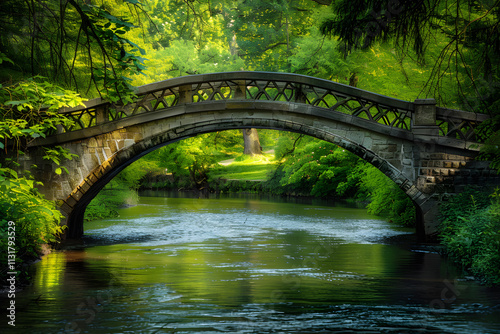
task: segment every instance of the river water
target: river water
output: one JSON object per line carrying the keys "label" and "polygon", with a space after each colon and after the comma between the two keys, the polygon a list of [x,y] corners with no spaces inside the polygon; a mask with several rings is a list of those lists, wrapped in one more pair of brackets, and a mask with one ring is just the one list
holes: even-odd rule
{"label": "river water", "polygon": [[[48,255],[35,265],[33,284],[16,295],[16,327],[6,328],[11,333],[334,333],[500,333],[500,289],[488,288],[466,278],[431,246],[420,246],[412,242],[414,230],[396,227],[360,209],[306,202],[263,199],[256,196],[237,198],[176,198],[150,193],[141,196],[139,205],[121,210],[119,218],[86,223],[84,242]],[[8,327],[3,319],[0,329]]]}

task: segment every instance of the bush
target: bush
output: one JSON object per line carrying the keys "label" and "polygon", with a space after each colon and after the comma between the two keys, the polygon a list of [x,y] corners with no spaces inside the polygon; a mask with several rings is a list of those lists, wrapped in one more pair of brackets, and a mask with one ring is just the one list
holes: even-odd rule
{"label": "bush", "polygon": [[[38,191],[35,187],[37,183],[27,178],[18,178],[15,172],[6,168],[0,168],[0,245],[1,249],[7,251],[9,246],[15,251],[16,263],[15,270],[19,269],[24,260],[32,258],[37,258],[41,250],[42,244],[53,244],[57,242],[60,235],[63,231],[63,226],[59,226],[62,215],[56,208],[54,202],[45,199]],[[8,261],[7,256],[2,256],[0,260],[1,270],[1,278],[5,275],[7,271],[15,271],[7,265]],[[14,223],[9,224],[9,220]],[[24,276],[19,277],[24,280]]]}
{"label": "bush", "polygon": [[446,248],[446,253],[465,270],[476,276],[489,285],[500,285],[500,195],[497,191],[491,195],[493,201],[484,193],[472,188],[468,188],[462,193],[452,198],[441,207],[440,234],[441,242]]}
{"label": "bush", "polygon": [[369,213],[386,217],[391,221],[398,224],[408,226],[414,226],[415,220],[415,208],[410,198],[391,180],[385,175],[377,169],[375,167],[367,165],[366,174],[361,181],[369,196],[370,202],[367,207]]}
{"label": "bush", "polygon": [[127,205],[133,205],[137,204],[138,198],[138,194],[134,189],[130,189],[119,180],[112,180],[89,204],[86,209],[84,219],[88,221],[99,219],[112,218],[119,216],[117,209],[118,209]]}

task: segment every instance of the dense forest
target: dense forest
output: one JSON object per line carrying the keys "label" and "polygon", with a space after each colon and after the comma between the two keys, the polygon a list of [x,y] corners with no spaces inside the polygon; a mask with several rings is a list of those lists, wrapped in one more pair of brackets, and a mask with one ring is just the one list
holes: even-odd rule
{"label": "dense forest", "polygon": [[[16,172],[16,160],[9,157],[21,154],[30,140],[47,134],[60,124],[70,122],[56,112],[60,107],[80,105],[87,99],[98,97],[126,104],[134,99],[136,86],[185,75],[243,70],[298,73],[335,81],[384,95],[410,101],[420,98],[435,98],[441,106],[488,114],[492,117],[476,133],[485,141],[479,158],[490,161],[493,168],[500,170],[500,1],[488,0],[332,0],[100,0],[19,1],[3,0],[0,4],[0,147],[2,152],[0,171],[1,248],[6,249],[8,221],[15,221],[23,229],[17,236],[21,246],[17,257],[36,256],[42,243],[55,242],[63,230],[55,203],[45,200],[38,192],[30,171]],[[341,198],[366,202],[370,212],[384,216],[397,223],[412,225],[415,213],[411,202],[398,187],[375,168],[348,152],[329,143],[296,134],[253,129],[248,131],[234,130],[198,136],[163,147],[131,165],[110,182],[87,209],[86,219],[110,216],[121,204],[134,204],[137,188],[151,186],[151,176],[168,173],[169,181],[156,187],[220,191],[264,191],[276,194]],[[500,198],[498,192],[487,194],[471,188],[443,208],[441,240],[450,254],[467,269],[491,283],[500,283],[500,261]],[[229,159],[250,164],[267,151],[265,181],[249,188],[219,183],[224,171],[219,162]],[[78,158],[60,147],[45,148],[46,158],[58,164],[64,159]],[[56,168],[55,173],[67,173],[63,168]]]}

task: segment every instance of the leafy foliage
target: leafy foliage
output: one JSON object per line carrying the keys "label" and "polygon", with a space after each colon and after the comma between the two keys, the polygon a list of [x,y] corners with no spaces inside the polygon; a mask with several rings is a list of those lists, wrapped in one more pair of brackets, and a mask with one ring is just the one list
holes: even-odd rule
{"label": "leafy foliage", "polygon": [[[0,50],[15,63],[8,67],[14,74],[24,76],[45,75],[55,82],[84,91],[81,87],[87,87],[87,92],[93,87],[93,94],[97,93],[113,101],[120,100],[125,103],[129,102],[133,96],[128,77],[145,69],[143,62],[144,50],[124,35],[136,26],[130,22],[131,13],[141,12],[141,4],[136,0],[111,1],[99,6],[88,1],[66,0],[58,2],[37,0],[31,1],[4,0],[0,6],[0,17],[3,23],[0,29]],[[125,14],[129,12],[129,17],[115,13]],[[0,76],[2,81],[8,78]]]}
{"label": "leafy foliage", "polygon": [[190,138],[171,144],[151,153],[148,159],[155,159],[159,162],[159,166],[166,169],[170,173],[172,173],[176,181],[183,180],[190,180],[180,186],[182,187],[190,187],[201,188],[205,186],[208,179],[208,169],[216,163],[218,155],[212,155],[215,151],[212,145],[205,145],[213,134],[209,134]]}
{"label": "leafy foliage", "polygon": [[370,202],[367,206],[368,212],[373,214],[387,217],[389,220],[401,225],[413,226],[415,222],[415,207],[411,200],[396,184],[380,171],[372,166],[368,165],[361,181],[362,187],[370,198]]}
{"label": "leafy foliage", "polygon": [[500,194],[498,188],[489,198],[486,194],[475,189],[469,188],[460,194],[453,197],[442,207],[441,214],[440,237],[448,255],[464,269],[481,278],[486,284],[500,284]]}
{"label": "leafy foliage", "polygon": [[345,198],[355,198],[359,200],[369,200],[367,208],[370,213],[386,217],[397,224],[413,226],[415,222],[415,209],[413,204],[406,194],[392,181],[377,169],[351,153],[341,148],[329,143],[307,137],[287,133],[279,138],[275,152],[277,159],[283,159],[282,163],[277,169],[271,182],[275,188],[278,184],[283,188],[279,191],[284,192],[316,196],[321,197],[327,196]]}
{"label": "leafy foliage", "polygon": [[293,134],[285,134],[279,139],[275,153],[277,158],[282,160],[274,176],[279,178],[279,184],[288,192],[292,192],[320,197],[324,196],[341,197],[355,197],[359,189],[358,184],[363,173],[364,162],[357,157],[342,149],[330,143],[313,139],[309,137],[299,137]]}
{"label": "leafy foliage", "polygon": [[[16,261],[16,270],[20,271],[21,264],[27,259],[36,258],[41,250],[41,245],[48,243],[56,243],[60,235],[63,231],[63,226],[58,225],[62,216],[56,208],[54,202],[44,199],[42,195],[37,191],[35,181],[25,177],[18,177],[16,172],[8,168],[0,168],[0,248],[6,252],[9,240],[15,240],[15,248],[14,246]],[[4,277],[8,271],[14,271],[7,266],[7,256],[3,256],[0,260],[1,269],[0,272],[0,277]],[[18,279],[25,280],[25,272],[22,271]],[[8,221],[13,221],[15,230],[14,231]],[[14,234],[8,234],[14,232],[15,239],[8,239]]]}
{"label": "leafy foliage", "polygon": [[[56,111],[62,107],[81,105],[82,99],[75,93],[52,84],[43,78],[37,77],[12,85],[0,86],[0,147],[4,152],[13,156],[20,154],[30,140],[45,136],[56,131],[58,126],[64,124],[69,125],[70,121]],[[59,225],[62,215],[56,208],[54,202],[44,199],[35,186],[42,184],[36,182],[29,176],[19,177],[17,172],[11,168],[1,167],[0,172],[0,241],[1,249],[7,249],[9,221],[15,222],[15,236],[16,264],[20,265],[24,259],[37,257],[43,243],[56,243],[64,227]],[[75,155],[59,146],[46,148],[44,158],[52,161],[59,165],[63,159],[72,159]],[[11,167],[16,167],[14,159],[7,159],[7,155],[2,155],[2,163],[9,162]],[[5,275],[7,257],[3,257],[0,261],[2,265],[2,275]],[[62,168],[56,168],[56,174],[62,173]]]}
{"label": "leafy foliage", "polygon": [[[422,88],[421,93],[451,107],[455,104],[461,109],[477,112],[487,113],[493,116],[489,129],[484,128],[478,131],[478,136],[489,140],[484,156],[493,159],[492,168],[498,168],[498,151],[491,141],[497,141],[500,130],[499,106],[500,102],[500,25],[500,1],[470,0],[465,1],[451,0],[366,0],[335,0],[332,5],[333,15],[322,23],[321,29],[324,34],[333,36],[340,41],[340,50],[346,55],[350,53],[360,54],[359,49],[367,50],[376,46],[378,42],[391,42],[400,61],[414,55],[423,65],[428,61],[432,69],[425,74],[426,82]],[[430,54],[435,55],[429,59]]]}
{"label": "leafy foliage", "polygon": [[136,191],[130,188],[120,180],[115,179],[108,183],[105,187],[88,205],[84,217],[85,221],[118,217],[119,215],[117,210],[123,207],[137,204],[138,200],[138,195]]}
{"label": "leafy foliage", "polygon": [[[69,126],[73,123],[63,115],[56,111],[63,107],[73,107],[83,104],[83,99],[76,93],[53,84],[41,77],[36,77],[28,80],[19,82],[13,85],[5,86],[0,87],[0,141],[0,148],[20,150],[31,140],[40,137],[44,137],[57,131],[57,127],[61,125]],[[54,157],[58,155],[62,155],[67,158],[71,157],[68,152],[63,152],[62,148],[58,147],[47,151],[47,157]]]}
{"label": "leafy foliage", "polygon": [[139,189],[141,182],[148,173],[154,173],[162,171],[162,168],[159,167],[159,162],[145,159],[141,159],[133,163],[123,170],[115,179],[115,180],[124,185],[128,188],[135,190]]}
{"label": "leafy foliage", "polygon": [[158,161],[144,159],[140,159],[127,167],[108,183],[88,205],[84,217],[86,221],[116,217],[118,216],[118,209],[122,207],[137,204],[138,199],[138,195],[137,191],[148,174],[161,173],[163,169],[159,167]]}

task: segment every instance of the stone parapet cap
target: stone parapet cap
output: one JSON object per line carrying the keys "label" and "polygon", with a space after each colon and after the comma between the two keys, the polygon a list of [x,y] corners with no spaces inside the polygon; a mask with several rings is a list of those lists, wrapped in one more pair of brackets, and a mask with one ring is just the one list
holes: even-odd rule
{"label": "stone parapet cap", "polygon": [[413,102],[416,104],[418,104],[423,105],[421,104],[428,105],[436,105],[437,102],[436,101],[434,98],[431,98],[427,99],[417,99]]}

